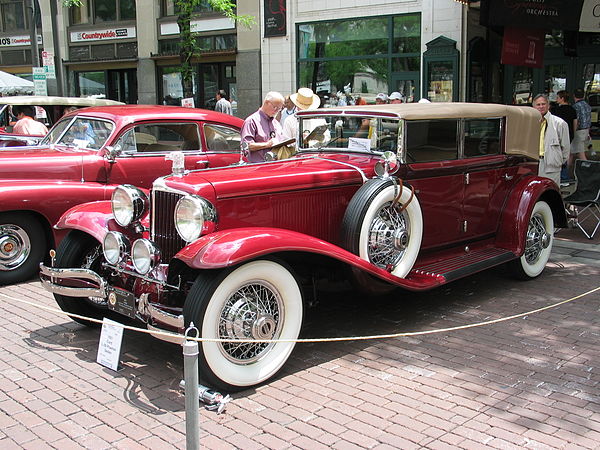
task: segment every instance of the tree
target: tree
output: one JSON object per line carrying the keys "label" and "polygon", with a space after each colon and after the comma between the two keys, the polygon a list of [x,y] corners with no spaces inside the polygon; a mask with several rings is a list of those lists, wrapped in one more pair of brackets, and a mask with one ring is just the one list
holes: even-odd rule
{"label": "tree", "polygon": [[[227,17],[237,22],[243,26],[249,27],[256,21],[253,16],[236,14],[236,4],[235,0],[174,0],[175,7],[178,15],[177,22],[180,32],[180,58],[181,64],[180,69],[182,76],[182,85],[184,98],[188,98],[193,96],[193,78],[192,59],[197,54],[198,48],[196,38],[198,33],[193,32],[191,28],[191,23],[194,18],[200,14],[197,12],[200,7],[210,5],[213,10],[221,12]],[[82,0],[63,0],[64,7],[78,7],[82,5]]]}

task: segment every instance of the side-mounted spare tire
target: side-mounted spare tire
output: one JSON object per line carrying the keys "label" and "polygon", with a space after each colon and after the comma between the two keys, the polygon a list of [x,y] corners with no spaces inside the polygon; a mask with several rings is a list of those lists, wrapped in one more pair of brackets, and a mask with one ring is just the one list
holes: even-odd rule
{"label": "side-mounted spare tire", "polygon": [[343,219],[341,241],[344,248],[377,266],[390,272],[397,277],[405,277],[413,267],[420,249],[423,231],[423,223],[420,205],[417,198],[408,186],[397,184],[391,179],[373,179],[366,182],[355,194],[348,205]]}

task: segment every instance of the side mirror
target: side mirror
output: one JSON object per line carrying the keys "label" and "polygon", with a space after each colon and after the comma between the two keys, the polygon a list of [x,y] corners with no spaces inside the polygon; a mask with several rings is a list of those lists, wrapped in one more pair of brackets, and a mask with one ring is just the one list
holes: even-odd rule
{"label": "side mirror", "polygon": [[376,174],[380,177],[387,178],[398,170],[399,166],[396,153],[391,151],[387,151],[382,154],[382,160],[377,162],[374,169]]}
{"label": "side mirror", "polygon": [[105,149],[105,155],[108,161],[110,162],[114,162],[116,161],[116,157],[121,153],[121,147],[122,146],[119,145],[115,146],[107,146]]}

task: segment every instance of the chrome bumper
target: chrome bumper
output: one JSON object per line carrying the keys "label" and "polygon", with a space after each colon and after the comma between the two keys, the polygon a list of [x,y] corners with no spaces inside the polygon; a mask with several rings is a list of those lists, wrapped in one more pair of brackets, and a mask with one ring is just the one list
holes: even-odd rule
{"label": "chrome bumper", "polygon": [[[49,267],[40,262],[40,280],[44,288],[51,293],[72,297],[91,297],[108,298],[110,288],[106,281],[99,275],[92,270],[80,268],[59,268]],[[185,323],[183,315],[174,315],[157,308],[149,303],[146,296],[142,295],[137,301],[138,318],[147,319],[147,328],[152,332],[160,333],[163,332],[170,334],[174,332],[153,325],[150,323],[159,323],[183,331]],[[76,279],[80,281],[89,281],[98,285],[98,287],[71,287],[58,284],[57,279]],[[185,341],[185,337],[180,337],[173,334],[172,336],[150,333],[158,339],[166,341],[180,344]]]}
{"label": "chrome bumper", "polygon": [[[40,275],[43,275],[40,279],[43,287],[50,292],[61,295],[75,297],[94,297],[107,298],[107,285],[105,280],[92,270],[80,268],[53,268],[40,263]],[[90,287],[72,287],[59,285],[53,281],[57,278],[64,279],[74,279],[90,281],[98,285],[98,288]],[[49,278],[45,280],[44,276]]]}

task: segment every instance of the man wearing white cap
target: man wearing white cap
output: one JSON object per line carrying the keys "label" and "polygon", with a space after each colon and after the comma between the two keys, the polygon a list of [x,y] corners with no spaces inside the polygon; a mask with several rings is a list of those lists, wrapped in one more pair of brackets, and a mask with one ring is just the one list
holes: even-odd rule
{"label": "man wearing white cap", "polygon": [[[318,95],[314,94],[310,88],[299,88],[298,91],[290,96],[290,100],[294,103],[299,110],[315,109],[320,106],[320,99]],[[284,137],[297,139],[299,124],[298,120],[295,114],[286,119],[283,129]],[[311,132],[315,127],[326,124],[325,119],[313,119],[303,121],[303,138]],[[326,132],[326,137],[330,135],[328,129]],[[279,156],[278,154],[278,159],[283,159]],[[328,137],[325,141],[329,141]]]}
{"label": "man wearing white cap", "polygon": [[387,104],[388,102],[388,98],[387,94],[383,93],[378,93],[375,99],[376,104]]}
{"label": "man wearing white cap", "polygon": [[404,102],[404,100],[403,95],[396,91],[394,92],[392,92],[389,97],[389,103],[392,104],[400,104]]}

